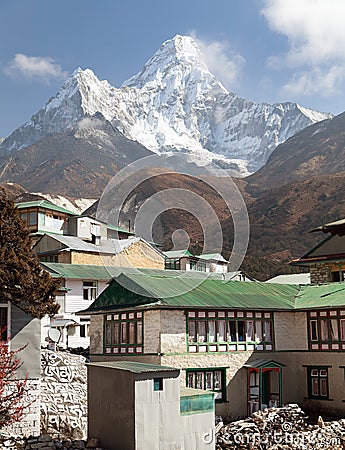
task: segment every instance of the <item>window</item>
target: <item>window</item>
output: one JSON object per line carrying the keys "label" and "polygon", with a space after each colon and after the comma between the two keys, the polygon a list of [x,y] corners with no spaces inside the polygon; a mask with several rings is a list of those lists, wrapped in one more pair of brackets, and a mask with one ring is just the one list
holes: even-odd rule
{"label": "window", "polygon": [[215,401],[225,401],[225,369],[215,368],[211,368],[209,369],[186,369],[186,387],[194,388],[215,392]]}
{"label": "window", "polygon": [[317,310],[308,312],[309,350],[335,350],[345,350],[345,311],[339,310]]}
{"label": "window", "polygon": [[32,211],[30,212],[29,213],[29,225],[37,225],[38,219],[38,215],[37,211]]}
{"label": "window", "polygon": [[200,259],[196,266],[196,270],[199,271],[206,272],[206,262],[204,261],[200,261]]}
{"label": "window", "polygon": [[340,270],[336,271],[332,271],[331,274],[331,281],[333,282],[337,282],[344,281],[344,271]]}
{"label": "window", "polygon": [[100,224],[95,223],[91,223],[90,228],[91,235],[92,234],[96,236],[100,236],[101,234],[101,229]]}
{"label": "window", "polygon": [[155,391],[162,391],[163,389],[163,378],[154,378],[153,382],[154,390]]}
{"label": "window", "polygon": [[104,341],[105,353],[142,353],[143,345],[143,321],[142,312],[124,312],[126,313],[110,314],[106,315],[105,318]]}
{"label": "window", "polygon": [[329,399],[328,374],[328,367],[307,367],[308,385],[308,397],[312,399]]}
{"label": "window", "polygon": [[97,295],[97,282],[95,281],[83,281],[83,299],[86,300],[92,301],[96,299]]}
{"label": "window", "polygon": [[86,324],[82,324],[84,325],[80,325],[80,337],[84,338],[88,336],[88,325]]}
{"label": "window", "polygon": [[[227,351],[267,350],[273,350],[273,317],[271,312],[236,311],[187,311],[188,341],[188,352]],[[344,325],[344,334],[345,332],[345,323]]]}
{"label": "window", "polygon": [[180,259],[166,258],[165,261],[165,269],[180,270]]}

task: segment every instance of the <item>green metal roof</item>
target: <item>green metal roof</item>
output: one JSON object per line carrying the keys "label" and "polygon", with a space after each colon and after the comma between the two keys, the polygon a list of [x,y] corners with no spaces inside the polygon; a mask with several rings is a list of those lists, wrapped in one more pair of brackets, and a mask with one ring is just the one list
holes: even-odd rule
{"label": "green metal roof", "polygon": [[159,372],[175,372],[179,370],[179,369],[172,367],[145,363],[141,363],[132,361],[111,361],[109,362],[99,362],[89,363],[86,365],[90,366],[103,367],[122,370],[138,374],[144,373]]}
{"label": "green metal roof", "polygon": [[41,262],[41,265],[50,272],[53,277],[56,277],[68,279],[82,279],[105,280],[110,280],[113,276],[118,276],[122,269],[118,267],[106,266],[88,265],[55,263],[45,262]]}
{"label": "green metal roof", "polygon": [[294,299],[300,287],[293,285],[271,284],[234,281],[225,282],[219,279],[208,277],[204,279],[199,279],[193,276],[189,277],[187,272],[182,276],[165,273],[167,271],[154,271],[153,274],[127,271],[123,269],[121,274],[112,280],[109,286],[100,295],[87,311],[96,311],[113,308],[121,308],[129,306],[150,305],[154,304],[165,307],[191,308],[195,307],[206,308],[236,308],[241,309],[245,308],[264,309],[294,309]]}
{"label": "green metal roof", "polygon": [[196,257],[199,258],[203,260],[214,260],[222,262],[227,262],[223,256],[219,253],[214,253],[210,254],[203,254]]}
{"label": "green metal roof", "polygon": [[119,227],[109,224],[107,224],[107,227],[108,229],[120,232],[125,233],[129,235],[135,235],[135,233],[133,232],[131,232],[123,228]]}
{"label": "green metal roof", "polygon": [[79,214],[56,205],[46,200],[41,200],[39,201],[34,201],[18,203],[15,205],[18,209],[39,208],[47,209],[67,214],[69,215],[78,216]]}
{"label": "green metal roof", "polygon": [[187,249],[183,250],[175,250],[163,252],[166,257],[169,258],[175,258],[190,257],[194,257],[194,255]]}
{"label": "green metal roof", "polygon": [[264,359],[258,359],[250,362],[246,362],[248,363],[244,364],[244,367],[255,368],[259,368],[257,369],[264,368],[273,368],[277,367],[280,368],[285,367],[285,364],[283,364],[277,361]]}
{"label": "green metal roof", "polygon": [[296,309],[322,308],[341,307],[345,307],[345,282],[337,282],[323,285],[311,286],[303,286],[301,287],[296,299]]}
{"label": "green metal roof", "polygon": [[264,283],[251,283],[239,281],[225,281],[211,277],[199,278],[195,277],[189,272],[185,272],[180,276],[176,274],[181,271],[138,270],[119,268],[119,273],[86,311],[89,313],[114,309],[142,306],[148,306],[176,308],[220,308],[266,310],[303,310],[320,308],[345,307],[345,282],[316,286],[303,286],[286,284]]}

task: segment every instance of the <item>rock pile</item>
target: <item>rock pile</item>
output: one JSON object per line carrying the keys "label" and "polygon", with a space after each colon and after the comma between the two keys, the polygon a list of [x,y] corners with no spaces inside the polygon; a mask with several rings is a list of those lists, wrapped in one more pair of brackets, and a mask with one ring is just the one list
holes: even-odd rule
{"label": "rock pile", "polygon": [[54,439],[49,435],[42,435],[38,437],[18,438],[4,437],[2,439],[0,435],[0,449],[5,450],[84,450],[107,450],[102,448],[98,438],[89,438],[87,441],[83,440],[66,440]]}
{"label": "rock pile", "polygon": [[230,450],[280,450],[294,449],[313,450],[317,449],[328,450],[343,450],[345,447],[345,419],[331,422],[325,422],[320,418],[317,425],[312,425],[307,423],[305,414],[298,405],[293,404],[280,408],[272,408],[256,412],[249,418],[231,423],[224,426],[217,431],[216,438],[216,449],[221,450],[225,449]]}

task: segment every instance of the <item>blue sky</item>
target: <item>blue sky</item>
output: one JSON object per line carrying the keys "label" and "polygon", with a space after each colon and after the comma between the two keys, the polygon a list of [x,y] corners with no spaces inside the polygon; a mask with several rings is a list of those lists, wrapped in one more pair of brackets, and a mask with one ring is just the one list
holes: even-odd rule
{"label": "blue sky", "polygon": [[100,79],[107,79],[118,88],[124,80],[137,73],[163,42],[177,34],[194,36],[204,53],[210,69],[230,90],[243,97],[259,102],[296,101],[306,107],[337,114],[344,111],[345,75],[345,29],[343,22],[345,15],[345,0],[212,0],[175,0],[171,2],[163,0],[133,0],[129,2],[122,0],[61,0],[57,1],[37,0],[0,0],[0,84],[1,88],[0,115],[0,136],[5,137],[42,107],[50,97],[54,96],[66,77],[77,67],[91,68]]}

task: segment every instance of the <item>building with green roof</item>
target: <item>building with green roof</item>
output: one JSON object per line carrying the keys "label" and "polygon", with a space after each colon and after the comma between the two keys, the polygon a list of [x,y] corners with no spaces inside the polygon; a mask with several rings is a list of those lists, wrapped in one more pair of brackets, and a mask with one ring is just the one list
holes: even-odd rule
{"label": "building with green roof", "polygon": [[277,406],[288,402],[299,403],[306,409],[344,415],[344,383],[345,321],[345,282],[318,286],[306,286],[253,282],[229,281],[220,274],[196,272],[122,269],[120,273],[114,275],[109,285],[82,314],[90,314],[90,327],[91,339],[90,356],[92,361],[135,361],[180,368],[182,386],[215,392],[217,414],[233,419],[268,406]]}
{"label": "building with green roof", "polygon": [[188,249],[183,249],[181,250],[172,250],[163,252],[165,256],[165,268],[168,269],[190,271],[212,272],[225,273],[227,272],[228,261],[219,253],[196,255],[192,254]]}

